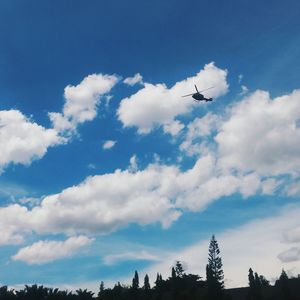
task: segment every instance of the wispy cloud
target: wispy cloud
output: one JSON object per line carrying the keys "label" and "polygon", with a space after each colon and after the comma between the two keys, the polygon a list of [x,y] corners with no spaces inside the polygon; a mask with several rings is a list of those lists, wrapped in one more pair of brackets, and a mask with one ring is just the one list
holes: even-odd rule
{"label": "wispy cloud", "polygon": [[128,85],[133,86],[138,83],[143,84],[143,78],[140,73],[136,73],[133,77],[129,77],[125,78],[123,82]]}
{"label": "wispy cloud", "polygon": [[108,140],[104,142],[102,148],[105,150],[111,149],[112,148],[116,145],[117,141],[113,140]]}
{"label": "wispy cloud", "polygon": [[145,260],[150,261],[159,261],[161,260],[161,256],[155,255],[145,250],[144,250],[139,251],[126,252],[122,253],[114,254],[104,256],[103,260],[104,264],[109,265],[113,265],[119,263],[123,261]]}

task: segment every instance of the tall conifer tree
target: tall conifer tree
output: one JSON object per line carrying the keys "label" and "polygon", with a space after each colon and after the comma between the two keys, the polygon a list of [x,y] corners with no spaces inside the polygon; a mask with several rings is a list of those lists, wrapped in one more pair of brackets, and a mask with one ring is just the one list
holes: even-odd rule
{"label": "tall conifer tree", "polygon": [[211,239],[209,247],[208,260],[208,266],[211,270],[212,276],[216,282],[217,282],[221,289],[225,288],[224,287],[224,273],[222,268],[223,266],[221,257],[219,247],[214,235],[213,235]]}
{"label": "tall conifer tree", "polygon": [[146,274],[144,278],[144,290],[148,291],[149,289],[150,291],[151,286],[150,288],[149,278],[150,277]]}
{"label": "tall conifer tree", "polygon": [[132,281],[132,289],[137,290],[139,287],[139,278],[138,273],[136,270],[133,278]]}
{"label": "tall conifer tree", "polygon": [[207,286],[208,290],[208,298],[216,300],[221,299],[223,298],[224,280],[224,273],[222,267],[223,266],[221,257],[220,256],[220,252],[219,247],[214,235],[213,235],[210,242],[208,254],[208,263],[206,267]]}

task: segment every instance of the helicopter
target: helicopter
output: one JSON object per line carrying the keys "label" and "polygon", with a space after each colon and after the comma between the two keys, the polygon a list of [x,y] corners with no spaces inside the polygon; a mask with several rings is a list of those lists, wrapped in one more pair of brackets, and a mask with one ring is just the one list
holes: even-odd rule
{"label": "helicopter", "polygon": [[184,97],[193,96],[191,97],[195,99],[194,101],[197,102],[204,101],[208,102],[213,100],[213,98],[205,98],[203,94],[200,93],[203,92],[212,88],[214,87],[212,87],[208,88],[199,92],[196,85],[195,84],[196,93],[188,94],[181,97]]}

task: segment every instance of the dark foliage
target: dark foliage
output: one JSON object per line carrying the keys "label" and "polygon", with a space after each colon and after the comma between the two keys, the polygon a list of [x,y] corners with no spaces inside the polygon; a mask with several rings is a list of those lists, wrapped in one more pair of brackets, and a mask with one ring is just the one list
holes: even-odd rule
{"label": "dark foliage", "polygon": [[284,269],[273,287],[268,280],[263,276],[255,272],[250,267],[248,275],[249,288],[224,289],[224,276],[218,243],[213,235],[209,246],[208,261],[206,268],[206,281],[201,280],[200,276],[193,274],[187,274],[180,260],[172,267],[170,277],[163,279],[161,274],[157,273],[155,284],[151,289],[149,276],[145,274],[143,287],[140,287],[138,271],[135,271],[131,286],[121,285],[120,281],[112,288],[105,288],[103,280],[101,281],[97,298],[92,291],[78,289],[74,293],[64,290],[60,290],[56,288],[48,288],[41,285],[34,285],[30,286],[26,285],[23,289],[16,291],[5,286],[0,287],[0,300],[90,300],[94,299],[105,300],[207,300],[299,300],[300,290],[300,277],[289,279]]}

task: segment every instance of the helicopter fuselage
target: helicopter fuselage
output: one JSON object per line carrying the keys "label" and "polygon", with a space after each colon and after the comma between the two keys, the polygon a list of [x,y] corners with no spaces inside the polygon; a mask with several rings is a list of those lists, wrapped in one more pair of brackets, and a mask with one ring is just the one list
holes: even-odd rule
{"label": "helicopter fuselage", "polygon": [[211,101],[214,99],[210,98],[205,98],[202,94],[198,93],[196,93],[191,96],[197,101],[207,101],[205,102],[209,101]]}
{"label": "helicopter fuselage", "polygon": [[201,101],[202,100],[206,100],[206,99],[202,94],[198,93],[195,93],[191,96],[196,100]]}

